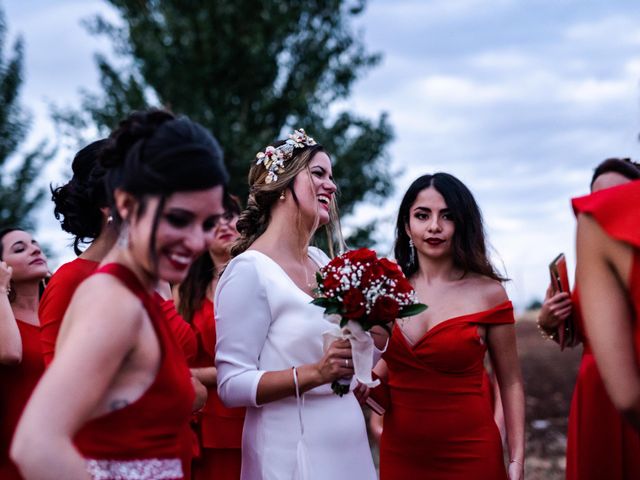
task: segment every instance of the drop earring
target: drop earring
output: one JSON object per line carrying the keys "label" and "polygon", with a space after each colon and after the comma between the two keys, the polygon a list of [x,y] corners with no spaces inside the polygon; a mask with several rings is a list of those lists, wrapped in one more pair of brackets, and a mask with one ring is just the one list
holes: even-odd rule
{"label": "drop earring", "polygon": [[285,193],[286,192],[282,191],[279,197],[280,200],[283,201],[284,201],[286,197],[285,198]]}
{"label": "drop earring", "polygon": [[414,243],[412,239],[409,239],[409,265],[412,266],[414,265],[416,260],[415,255],[416,257],[415,251],[415,247]]}
{"label": "drop earring", "polygon": [[129,233],[128,222],[124,220],[121,226],[117,241],[117,245],[121,248],[125,249],[128,248],[129,244]]}

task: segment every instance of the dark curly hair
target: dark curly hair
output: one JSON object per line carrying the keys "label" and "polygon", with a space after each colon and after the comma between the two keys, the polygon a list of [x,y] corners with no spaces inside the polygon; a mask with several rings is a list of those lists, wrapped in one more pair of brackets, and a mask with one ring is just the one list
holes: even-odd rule
{"label": "dark curly hair", "polygon": [[61,228],[75,237],[73,244],[74,252],[79,256],[82,252],[79,246],[91,242],[100,235],[103,221],[102,213],[100,209],[108,205],[104,182],[104,169],[97,160],[99,153],[107,143],[106,138],[89,144],[76,153],[72,163],[73,176],[67,183],[54,189],[50,186],[53,201],[55,205],[54,210],[55,218],[60,221]]}
{"label": "dark curly hair", "polygon": [[490,261],[487,252],[485,234],[481,212],[471,192],[461,181],[452,175],[445,173],[436,173],[421,176],[412,183],[402,199],[397,218],[396,227],[396,239],[394,247],[395,258],[406,276],[410,277],[418,271],[419,266],[417,261],[410,262],[410,251],[409,238],[405,228],[409,223],[410,210],[420,192],[430,187],[435,188],[443,197],[451,213],[455,227],[452,243],[452,254],[454,265],[466,273],[473,272],[500,281],[506,281],[496,270]]}

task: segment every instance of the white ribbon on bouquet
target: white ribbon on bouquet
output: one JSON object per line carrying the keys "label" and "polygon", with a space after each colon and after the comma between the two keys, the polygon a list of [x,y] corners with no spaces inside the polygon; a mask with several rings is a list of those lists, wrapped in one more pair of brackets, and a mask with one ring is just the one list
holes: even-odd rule
{"label": "white ribbon on bouquet", "polygon": [[369,332],[364,330],[359,323],[349,320],[344,327],[340,327],[341,316],[337,315],[325,315],[325,318],[333,324],[331,328],[323,333],[323,339],[325,351],[333,341],[340,339],[348,339],[351,343],[354,374],[355,378],[361,383],[370,388],[376,387],[380,384],[380,380],[373,380],[371,375],[373,366],[374,342]]}

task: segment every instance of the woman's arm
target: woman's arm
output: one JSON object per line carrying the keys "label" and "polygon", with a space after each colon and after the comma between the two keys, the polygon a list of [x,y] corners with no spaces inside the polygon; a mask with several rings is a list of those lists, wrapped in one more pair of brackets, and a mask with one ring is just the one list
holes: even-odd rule
{"label": "woman's arm", "polygon": [[[33,393],[18,425],[11,448],[11,456],[26,479],[40,480],[75,479],[88,479],[85,462],[72,443],[75,434],[94,414],[124,360],[138,340],[143,317],[143,310],[138,300],[129,293],[123,286],[109,282],[105,275],[96,275],[80,286],[69,307],[62,327],[55,359],[43,376]],[[124,402],[134,400],[113,398],[105,408],[116,410]],[[97,290],[102,295],[94,295]]]}
{"label": "woman's arm", "polygon": [[0,264],[0,364],[15,364],[20,362],[22,358],[22,342],[20,332],[8,298],[12,268],[3,261]]}
{"label": "woman's arm", "polygon": [[608,237],[592,217],[584,214],[579,216],[577,236],[577,281],[580,286],[580,302],[587,334],[600,373],[607,391],[613,403],[634,425],[636,429],[640,429],[640,372],[636,363],[634,351],[632,317],[626,284],[630,276],[633,254],[631,247]]}
{"label": "woman's arm", "polygon": [[525,414],[525,402],[522,377],[518,358],[514,324],[488,326],[487,340],[492,362],[496,375],[503,407],[509,452],[509,474],[510,480],[523,478],[525,432],[524,428]]}
{"label": "woman's arm", "polygon": [[203,367],[199,368],[190,368],[191,375],[204,385],[211,388],[217,386],[217,371],[216,367]]}

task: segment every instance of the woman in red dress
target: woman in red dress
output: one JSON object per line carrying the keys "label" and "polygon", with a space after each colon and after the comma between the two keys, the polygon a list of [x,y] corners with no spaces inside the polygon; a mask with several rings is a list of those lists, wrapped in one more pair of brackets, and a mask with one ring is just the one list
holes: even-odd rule
{"label": "woman in red dress", "polygon": [[208,388],[208,398],[205,406],[198,416],[197,429],[200,440],[200,457],[194,461],[193,476],[194,480],[236,480],[240,479],[242,432],[245,408],[228,408],[223,405],[217,393],[217,372],[214,365],[215,357],[216,333],[213,311],[213,297],[221,267],[230,260],[230,246],[240,237],[235,226],[240,213],[240,203],[233,197],[225,195],[225,212],[214,228],[213,237],[208,247],[208,251],[193,263],[187,276],[178,289],[179,299],[179,309],[184,318],[191,323],[198,334],[200,342],[198,360],[193,364],[192,373]]}
{"label": "woman in red dress", "polygon": [[[585,336],[582,317],[579,306],[578,289],[575,288],[571,298],[568,293],[553,293],[550,286],[537,322],[550,338],[557,340],[557,331],[559,324],[571,315],[575,324],[578,342],[583,344],[583,352],[570,408],[567,439],[566,468],[566,480],[599,480],[603,478],[614,480],[633,478],[628,475],[630,461],[640,465],[640,443],[636,434],[629,423],[625,421],[609,399],[594,359],[591,347]],[[640,179],[640,169],[628,159],[611,158],[604,161],[595,169],[591,182],[591,191],[595,192]],[[629,452],[629,455],[620,456],[617,452]],[[638,471],[638,466],[630,469]]]}
{"label": "woman in red dress", "polygon": [[441,480],[494,480],[507,478],[500,435],[483,385],[485,372],[483,362],[487,350],[495,370],[503,405],[509,449],[508,475],[511,480],[523,478],[524,450],[524,395],[516,348],[513,309],[501,283],[502,279],[488,260],[480,211],[471,193],[457,178],[445,173],[421,176],[410,186],[401,203],[397,221],[395,255],[405,274],[413,284],[419,299],[430,307],[424,313],[396,323],[387,350],[375,370],[389,389],[389,407],[385,413],[380,456],[380,480],[403,478]]}
{"label": "woman in red dress", "polygon": [[[87,145],[76,154],[72,163],[73,176],[69,182],[53,190],[52,199],[55,205],[54,212],[56,219],[60,219],[62,230],[75,236],[73,244],[77,258],[59,267],[48,283],[41,300],[38,313],[41,324],[41,337],[44,362],[47,367],[53,358],[57,336],[66,310],[77,287],[97,269],[99,264],[116,242],[118,233],[110,218],[107,196],[104,185],[104,168],[96,161],[100,151],[106,144],[107,140],[100,140]],[[80,248],[80,244],[91,242],[83,252]]]}
{"label": "woman in red dress", "polygon": [[580,286],[580,304],[587,336],[606,390],[612,403],[623,415],[627,426],[620,432],[624,437],[624,441],[612,445],[599,454],[619,459],[619,468],[611,473],[611,479],[621,471],[621,479],[640,478],[640,341],[640,327],[638,320],[640,308],[640,221],[640,180],[628,183],[573,200],[573,206],[578,216],[577,251],[577,281]]}
{"label": "woman in red dress", "polygon": [[[106,144],[107,140],[100,140],[90,144],[79,151],[74,158],[72,165],[73,176],[67,184],[54,189],[52,196],[55,206],[54,213],[57,219],[61,219],[61,228],[75,237],[73,245],[77,258],[59,267],[48,283],[41,300],[38,314],[41,322],[41,338],[45,368],[53,360],[56,342],[61,324],[72,297],[78,286],[95,271],[114,245],[118,236],[118,231],[112,220],[104,183],[105,168],[97,161],[101,150]],[[154,297],[161,306],[166,318],[167,323],[188,361],[197,355],[197,340],[191,328],[176,312],[167,283],[165,297],[155,292]],[[194,452],[191,428],[185,430],[183,469],[188,473]],[[206,392],[201,384],[194,382],[198,400],[204,403]],[[83,252],[79,245],[89,242],[89,246]]]}
{"label": "woman in red dress", "polygon": [[10,315],[9,319],[18,325],[21,343],[21,358],[17,359],[14,365],[0,365],[0,443],[0,478],[4,480],[21,479],[19,472],[9,457],[9,446],[18,421],[29,398],[44,370],[40,342],[39,322],[37,314],[40,289],[43,280],[48,274],[47,262],[39,246],[29,233],[18,229],[7,229],[0,232],[0,258],[11,270],[11,289],[2,291],[0,302],[10,301],[10,310],[2,313]]}
{"label": "woman in red dress", "polygon": [[107,192],[113,192],[112,214],[117,225],[121,224],[119,240],[98,271],[79,286],[65,314],[57,343],[56,356],[32,396],[17,429],[11,453],[26,479],[92,478],[109,479],[184,479],[180,458],[183,448],[179,442],[190,417],[194,395],[185,358],[168,328],[157,301],[153,299],[154,286],[160,280],[176,283],[182,281],[193,259],[205,249],[208,237],[222,210],[222,196],[227,177],[218,144],[204,128],[184,118],[157,109],[130,115],[111,136],[100,158],[108,169],[106,176]]}

